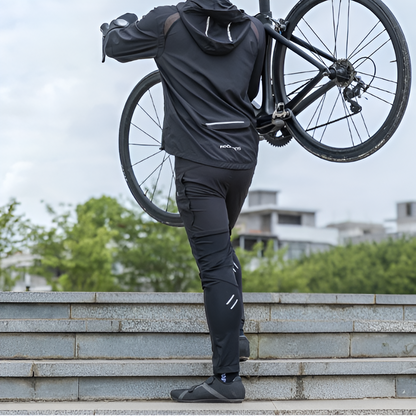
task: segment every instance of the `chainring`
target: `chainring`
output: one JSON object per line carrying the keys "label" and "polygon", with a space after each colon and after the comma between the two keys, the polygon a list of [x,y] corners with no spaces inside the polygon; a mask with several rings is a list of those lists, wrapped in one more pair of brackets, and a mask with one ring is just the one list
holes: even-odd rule
{"label": "chainring", "polygon": [[[263,135],[264,139],[270,144],[275,147],[283,147],[287,145],[292,140],[292,136],[286,128],[283,129],[277,132],[266,134]],[[279,133],[282,135],[278,136],[275,135]]]}

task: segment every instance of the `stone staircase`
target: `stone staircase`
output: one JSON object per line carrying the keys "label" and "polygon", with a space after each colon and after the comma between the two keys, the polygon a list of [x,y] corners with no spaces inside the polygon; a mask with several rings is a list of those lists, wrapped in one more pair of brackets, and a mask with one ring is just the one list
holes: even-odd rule
{"label": "stone staircase", "polygon": [[[74,293],[0,292],[0,401],[87,401],[168,400],[170,390],[199,383],[212,374],[210,347],[201,294],[181,293]],[[360,399],[365,398],[416,398],[416,296],[247,293],[244,297],[246,309],[246,333],[251,343],[251,359],[240,366],[249,401]]]}

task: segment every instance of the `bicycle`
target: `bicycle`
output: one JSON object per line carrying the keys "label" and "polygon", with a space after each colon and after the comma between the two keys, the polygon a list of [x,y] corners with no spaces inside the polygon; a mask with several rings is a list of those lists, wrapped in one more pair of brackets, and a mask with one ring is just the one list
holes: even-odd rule
{"label": "bicycle", "polygon": [[[259,0],[260,11],[257,16],[263,23],[268,36],[266,56],[262,79],[261,105],[254,103],[259,138],[277,147],[286,145],[293,138],[308,151],[320,158],[335,162],[351,162],[363,159],[377,151],[391,138],[403,118],[409,98],[411,81],[411,66],[408,48],[403,32],[390,10],[379,0],[300,0],[284,19],[273,19],[269,0]],[[154,71],[142,79],[133,90],[125,105],[120,122],[119,143],[120,158],[125,178],[134,198],[149,216],[166,225],[183,226],[174,201],[175,176],[172,156],[160,149],[163,117],[163,92],[158,71]]]}

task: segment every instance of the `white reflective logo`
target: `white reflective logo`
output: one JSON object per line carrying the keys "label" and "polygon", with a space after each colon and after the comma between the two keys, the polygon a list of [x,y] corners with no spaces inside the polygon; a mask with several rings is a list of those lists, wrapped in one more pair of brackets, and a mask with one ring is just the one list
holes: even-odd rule
{"label": "white reflective logo", "polygon": [[236,151],[240,151],[242,150],[241,147],[232,147],[232,146],[228,144],[226,145],[222,145],[221,144],[220,149],[232,149]]}

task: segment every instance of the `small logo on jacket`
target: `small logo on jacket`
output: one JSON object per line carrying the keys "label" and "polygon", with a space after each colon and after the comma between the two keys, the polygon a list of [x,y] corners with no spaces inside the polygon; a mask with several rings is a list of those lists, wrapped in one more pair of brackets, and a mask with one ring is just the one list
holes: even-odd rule
{"label": "small logo on jacket", "polygon": [[228,144],[226,145],[222,145],[221,144],[220,149],[231,149],[236,151],[240,151],[242,150],[241,147],[232,147],[232,146]]}

